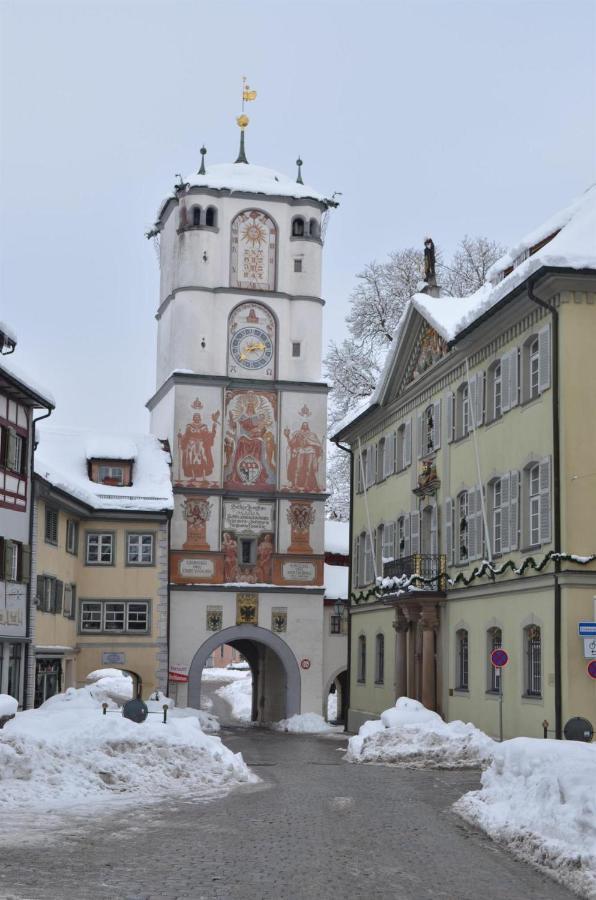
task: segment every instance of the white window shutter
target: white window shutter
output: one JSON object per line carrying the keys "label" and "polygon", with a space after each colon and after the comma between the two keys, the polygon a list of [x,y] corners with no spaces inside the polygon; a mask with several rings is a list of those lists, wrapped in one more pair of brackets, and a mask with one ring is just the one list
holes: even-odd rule
{"label": "white window shutter", "polygon": [[518,371],[519,367],[518,362],[518,349],[514,348],[509,355],[510,360],[509,367],[509,385],[510,409],[518,405],[519,397],[519,388]]}
{"label": "white window shutter", "polygon": [[438,524],[437,507],[433,506],[431,510],[431,541],[430,552],[432,556],[438,556]]}
{"label": "white window shutter", "polygon": [[483,489],[481,485],[480,487],[476,488],[476,516],[475,520],[476,538],[477,558],[481,559],[483,555],[484,520],[483,515],[482,497],[481,494]]}
{"label": "white window shutter", "polygon": [[360,538],[356,537],[354,544],[353,572],[353,581],[355,586],[359,586],[360,558]]}
{"label": "white window shutter", "polygon": [[445,395],[446,434],[447,438],[447,443],[451,443],[454,438],[454,418],[453,414],[454,396],[451,391],[447,391]]}
{"label": "white window shutter", "polygon": [[445,548],[448,565],[453,565],[454,561],[453,528],[453,500],[449,496],[445,501]]}
{"label": "white window shutter", "polygon": [[440,448],[441,444],[441,401],[439,400],[434,403],[433,420],[433,448],[436,450]]}
{"label": "white window shutter", "polygon": [[539,465],[540,514],[540,540],[543,545],[551,541],[551,488],[550,465],[550,458],[544,458]]}
{"label": "white window shutter", "polygon": [[503,412],[508,411],[511,407],[511,391],[510,378],[511,358],[509,353],[505,353],[501,359],[501,370],[502,392],[502,408]]}
{"label": "white window shutter", "polygon": [[484,371],[476,372],[476,405],[474,411],[475,422],[476,426],[482,425],[484,418],[484,395],[485,375]]}
{"label": "white window shutter", "polygon": [[476,488],[471,488],[468,492],[468,507],[467,530],[468,560],[473,560],[477,558],[476,526],[475,527],[476,517]]}
{"label": "white window shutter", "polygon": [[509,518],[510,536],[510,551],[518,550],[519,518],[519,471],[512,471],[510,474],[510,514]]}
{"label": "white window shutter", "polygon": [[410,525],[410,515],[405,513],[404,518],[404,545],[403,556],[407,557],[411,555],[411,548]]}
{"label": "white window shutter", "polygon": [[478,423],[476,421],[477,399],[477,384],[476,377],[475,375],[470,378],[468,385],[469,409],[469,430],[472,431]]}
{"label": "white window shutter", "polygon": [[410,514],[410,554],[420,554],[420,532],[419,528],[420,522],[420,515],[418,511],[415,511]]}
{"label": "white window shutter", "polygon": [[419,413],[417,416],[417,455],[418,459],[421,459],[423,455],[423,415]]}
{"label": "white window shutter", "polygon": [[551,375],[551,336],[550,323],[538,333],[539,349],[539,391],[542,392],[550,387]]}
{"label": "white window shutter", "polygon": [[404,467],[411,465],[412,457],[412,419],[408,419],[405,424],[403,441],[404,439],[403,454],[403,463]]}
{"label": "white window shutter", "polygon": [[501,477],[501,546],[502,552],[509,552],[510,548],[510,477],[508,473]]}

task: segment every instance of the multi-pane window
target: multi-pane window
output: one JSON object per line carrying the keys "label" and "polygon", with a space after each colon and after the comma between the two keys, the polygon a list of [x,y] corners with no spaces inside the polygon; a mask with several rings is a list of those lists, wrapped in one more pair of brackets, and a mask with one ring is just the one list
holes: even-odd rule
{"label": "multi-pane window", "polygon": [[12,643],[10,646],[8,660],[8,678],[7,693],[11,696],[17,698],[20,696],[21,662],[22,660],[22,645],[19,643]]}
{"label": "multi-pane window", "polygon": [[52,544],[57,545],[58,541],[58,510],[46,507],[45,514],[45,542]]}
{"label": "multi-pane window", "polygon": [[490,659],[491,652],[502,647],[502,630],[496,626],[488,630],[488,653],[489,675],[489,681],[488,690],[493,693],[500,693],[500,688],[501,670],[497,667],[493,666]]}
{"label": "multi-pane window", "polygon": [[87,533],[86,556],[86,563],[96,565],[112,565],[114,556],[113,551],[113,539],[114,537],[112,533]]}
{"label": "multi-pane window", "polygon": [[468,491],[463,491],[458,498],[458,562],[463,563],[467,562],[469,557],[469,530],[468,526],[469,500]]}
{"label": "multi-pane window", "polygon": [[342,634],[342,618],[340,615],[332,614],[330,617],[330,634]]}
{"label": "multi-pane window", "polygon": [[468,669],[469,671],[468,648],[468,633],[466,629],[459,629],[456,635],[456,686],[458,690],[468,690],[469,686]]}
{"label": "multi-pane window", "polygon": [[19,568],[19,552],[20,546],[17,542],[9,541],[4,541],[3,545],[4,549],[4,579],[8,581],[18,582]]}
{"label": "multi-pane window", "polygon": [[99,465],[99,479],[100,483],[120,486],[124,484],[124,469],[120,466]]}
{"label": "multi-pane window", "polygon": [[301,343],[296,341],[292,342],[292,357],[295,358],[300,358],[301,354]]}
{"label": "multi-pane window", "polygon": [[375,684],[384,684],[384,634],[377,634],[375,641]]}
{"label": "multi-pane window", "polygon": [[502,505],[502,483],[500,477],[493,482],[492,491],[492,507],[493,529],[493,550],[495,554],[501,554],[502,550],[502,522],[503,513],[507,514],[508,510],[503,510]]}
{"label": "multi-pane window", "polygon": [[357,680],[361,683],[365,683],[366,677],[366,638],[364,635],[360,635],[358,639],[358,648],[357,671]]}
{"label": "multi-pane window", "polygon": [[367,532],[364,537],[364,585],[371,583],[374,579],[374,565],[373,548],[370,536]]}
{"label": "multi-pane window", "polygon": [[502,414],[502,377],[501,364],[499,361],[494,367],[492,377],[493,418],[500,418]]}
{"label": "multi-pane window", "polygon": [[529,363],[529,399],[533,399],[539,395],[539,374],[540,366],[539,343],[538,337],[530,344],[528,357]]}
{"label": "multi-pane window", "polygon": [[113,633],[134,632],[147,632],[149,627],[149,603],[145,601],[81,601],[81,632],[109,632]]}
{"label": "multi-pane window", "polygon": [[530,545],[536,545],[540,543],[540,475],[539,464],[532,467],[529,471],[528,479],[529,485],[529,527]]}
{"label": "multi-pane window", "polygon": [[24,461],[24,439],[11,428],[8,431],[8,436],[6,450],[6,459],[5,461],[6,467],[15,472],[22,472]]}
{"label": "multi-pane window", "polygon": [[462,386],[461,393],[461,435],[464,436],[468,434],[470,430],[470,411],[469,388],[467,383]]}
{"label": "multi-pane window", "polygon": [[424,453],[433,451],[434,447],[434,406],[430,405],[425,411],[424,416],[424,424],[423,451]]}
{"label": "multi-pane window", "polygon": [[66,525],[66,549],[68,553],[76,555],[78,551],[78,523],[74,520],[68,518]]}
{"label": "multi-pane window", "polygon": [[73,584],[64,584],[63,601],[63,613],[65,617],[74,619],[76,603],[76,586]]}
{"label": "multi-pane window", "polygon": [[397,521],[397,554],[398,558],[403,558],[406,554],[406,538],[405,517],[401,516]]}
{"label": "multi-pane window", "polygon": [[532,625],[525,628],[526,658],[526,694],[530,696],[541,696],[542,692],[542,674],[541,631],[540,626]]}
{"label": "multi-pane window", "polygon": [[153,534],[141,534],[135,533],[127,535],[127,560],[129,565],[151,565],[153,562],[153,545],[154,539]]}

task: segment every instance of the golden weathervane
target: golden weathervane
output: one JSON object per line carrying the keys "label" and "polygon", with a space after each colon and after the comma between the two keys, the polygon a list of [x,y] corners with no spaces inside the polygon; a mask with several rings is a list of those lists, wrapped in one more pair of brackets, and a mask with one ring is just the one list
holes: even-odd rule
{"label": "golden weathervane", "polygon": [[241,129],[245,129],[249,123],[249,117],[244,112],[244,106],[246,102],[250,102],[255,100],[257,96],[256,90],[251,89],[247,82],[246,76],[243,76],[242,95],[242,113],[236,120],[238,125]]}

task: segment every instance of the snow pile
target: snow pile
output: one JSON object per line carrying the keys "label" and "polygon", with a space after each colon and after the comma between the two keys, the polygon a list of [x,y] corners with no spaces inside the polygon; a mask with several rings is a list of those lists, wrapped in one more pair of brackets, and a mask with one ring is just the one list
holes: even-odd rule
{"label": "snow pile", "polygon": [[337,691],[328,695],[327,708],[327,717],[328,721],[334,721],[337,719],[338,709],[338,696]]}
{"label": "snow pile", "polygon": [[552,875],[583,896],[596,898],[596,746],[582,743],[524,738],[515,738],[494,747],[492,764],[482,773],[482,789],[464,795],[455,805],[456,811],[466,819],[482,828],[493,838],[506,844],[510,850],[523,858],[552,871]]}
{"label": "snow pile", "polygon": [[140,725],[127,720],[117,711],[102,715],[100,703],[91,695],[92,688],[70,689],[64,694],[56,695],[38,709],[20,713],[0,731],[0,809],[18,807],[54,810],[80,804],[104,804],[115,796],[131,802],[149,802],[182,793],[186,796],[201,795],[216,789],[227,789],[242,782],[256,780],[239,754],[234,754],[216,737],[204,734],[196,716],[171,717],[165,726],[159,716],[151,716]]}
{"label": "snow pile", "polygon": [[494,741],[470,723],[456,721],[445,723],[438,714],[427,709],[420,702],[404,697],[397,699],[396,706],[383,712],[380,719],[367,721],[361,727],[358,734],[349,740],[346,759],[351,762],[367,762],[401,764],[405,766],[443,768],[464,768],[477,767],[489,761],[496,745]]}
{"label": "snow pile", "polygon": [[120,706],[133,698],[133,680],[131,676],[120,670],[111,668],[106,668],[93,671],[87,677],[86,681],[89,682],[88,689],[92,697],[99,702],[108,701]]}
{"label": "snow pile", "polygon": [[244,680],[250,673],[250,667],[244,668],[213,667],[211,668],[204,668],[202,672],[202,680],[225,681]]}
{"label": "snow pile", "polygon": [[0,693],[0,717],[5,716],[12,716],[18,711],[18,700],[7,694]]}
{"label": "snow pile", "polygon": [[[35,455],[35,472],[56,487],[96,509],[123,509],[160,510],[173,508],[173,502],[170,475],[170,454],[164,451],[158,439],[152,435],[145,434],[125,435],[87,432],[75,429],[42,427],[40,431],[40,443]],[[127,459],[134,459],[131,486],[123,486],[99,484],[90,480],[88,469],[88,453],[105,451],[105,456],[119,459],[124,452]]]}
{"label": "snow pile", "polygon": [[[245,723],[250,723],[252,716],[252,676],[251,672],[237,672],[236,670],[235,675],[240,674],[242,678],[236,678],[216,691],[217,695],[221,697],[230,704],[232,712],[232,716],[239,721]],[[226,674],[230,675],[232,670],[226,670]]]}
{"label": "snow pile", "polygon": [[321,715],[314,713],[305,713],[303,714],[296,714],[289,718],[281,720],[272,726],[274,730],[297,734],[315,734],[336,732],[336,728],[330,725]]}

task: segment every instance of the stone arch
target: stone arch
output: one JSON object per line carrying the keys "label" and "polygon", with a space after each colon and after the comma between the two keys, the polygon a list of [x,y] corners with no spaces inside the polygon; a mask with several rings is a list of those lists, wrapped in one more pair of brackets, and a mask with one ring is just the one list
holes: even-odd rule
{"label": "stone arch", "polygon": [[334,671],[327,680],[323,694],[322,715],[327,721],[327,704],[330,691],[333,684],[339,681],[341,704],[338,702],[338,715],[341,721],[345,706],[345,691],[347,687],[346,680],[341,678],[342,674],[347,676],[347,664],[344,664]]}
{"label": "stone arch", "polygon": [[[272,651],[281,665],[285,677],[284,692],[284,714],[278,718],[286,718],[299,713],[301,704],[301,679],[299,665],[292,651],[285,641],[269,630],[255,625],[244,624],[229,627],[215,633],[204,642],[194,655],[189,670],[188,693],[188,704],[194,708],[200,708],[201,692],[201,675],[208,657],[221,644],[237,645],[248,660],[255,678],[255,661],[250,658],[252,654],[246,652],[248,646],[260,645]],[[266,683],[261,686],[261,690],[266,690]]]}

